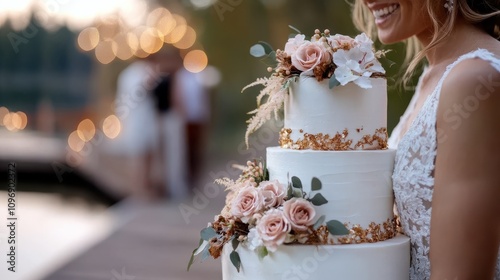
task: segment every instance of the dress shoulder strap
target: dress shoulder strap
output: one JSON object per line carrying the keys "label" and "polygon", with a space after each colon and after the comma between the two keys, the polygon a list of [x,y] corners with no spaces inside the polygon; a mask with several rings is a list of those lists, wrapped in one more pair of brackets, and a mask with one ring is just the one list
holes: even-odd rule
{"label": "dress shoulder strap", "polygon": [[500,58],[496,57],[493,53],[485,49],[478,49],[460,56],[456,61],[447,66],[446,70],[440,80],[438,84],[434,93],[436,98],[439,99],[439,97],[443,83],[446,78],[454,67],[464,60],[478,58],[489,62],[491,66],[500,72]]}

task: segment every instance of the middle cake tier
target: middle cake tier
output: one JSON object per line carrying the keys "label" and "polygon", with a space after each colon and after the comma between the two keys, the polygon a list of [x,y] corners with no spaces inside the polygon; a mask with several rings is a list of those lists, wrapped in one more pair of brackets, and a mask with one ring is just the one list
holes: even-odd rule
{"label": "middle cake tier", "polygon": [[[298,177],[302,182],[305,193],[311,193],[311,181],[314,176],[322,182],[321,193],[329,202],[316,208],[316,213],[318,217],[325,214],[326,220],[337,220],[343,223],[348,223],[351,229],[356,227],[358,231],[371,232],[380,230],[382,235],[392,235],[395,228],[388,223],[394,223],[392,177],[396,150],[334,151],[292,150],[278,147],[269,147],[267,151],[267,167],[269,172],[270,180],[276,180],[286,185],[293,175]],[[372,240],[367,242],[379,241],[377,236]],[[344,243],[351,243],[352,240],[344,240]]]}

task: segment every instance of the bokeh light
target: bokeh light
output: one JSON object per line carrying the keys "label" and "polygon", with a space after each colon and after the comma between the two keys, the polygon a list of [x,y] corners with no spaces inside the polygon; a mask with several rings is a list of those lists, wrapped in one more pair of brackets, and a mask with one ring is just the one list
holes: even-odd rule
{"label": "bokeh light", "polygon": [[20,111],[19,111],[16,113],[19,118],[20,118],[21,122],[19,124],[18,129],[21,130],[25,129],[27,125],[28,121],[27,115],[24,112]]}
{"label": "bokeh light", "polygon": [[117,35],[120,31],[121,27],[120,20],[118,17],[114,16],[108,16],[107,18],[106,16],[106,21],[98,25],[97,28],[99,35],[102,40],[111,39]]}
{"label": "bokeh light", "polygon": [[79,136],[77,131],[74,131],[69,135],[68,140],[68,144],[71,149],[76,152],[80,152],[83,148],[85,145],[85,141],[82,140]]}
{"label": "bokeh light", "polygon": [[187,30],[187,23],[185,18],[179,15],[175,14],[172,15],[175,20],[176,24],[175,28],[168,34],[164,37],[164,41],[165,43],[174,44],[178,42],[182,39],[185,34]]}
{"label": "bokeh light", "polygon": [[195,76],[197,81],[202,85],[207,88],[211,88],[216,86],[221,82],[222,78],[221,72],[215,67],[211,65],[208,65],[204,70],[200,72]]}
{"label": "bokeh light", "polygon": [[8,129],[6,130],[13,131],[17,131],[17,130],[13,123],[13,115],[15,115],[15,113],[10,112],[4,116],[3,120],[4,126]]}
{"label": "bokeh light", "polygon": [[119,59],[123,60],[127,60],[131,58],[136,50],[137,45],[133,46],[136,48],[132,49],[129,43],[129,36],[133,36],[132,34],[126,33],[128,34],[122,33],[119,34],[114,37],[114,42],[116,42],[117,47],[117,51],[116,55]]}
{"label": "bokeh light", "polygon": [[80,33],[78,37],[78,44],[81,49],[85,51],[89,51],[95,49],[98,44],[100,39],[99,32],[96,27],[89,27],[80,32]]}
{"label": "bokeh light", "polygon": [[[108,64],[112,62],[117,58],[121,60],[129,60],[134,56],[140,58],[145,58],[157,52],[166,44],[170,44],[181,50],[204,48],[197,41],[198,34],[195,29],[187,24],[187,20],[181,15],[172,13],[167,9],[163,7],[159,7],[147,12],[147,7],[143,15],[138,15],[133,24],[123,16],[121,6],[115,13],[111,13],[95,21],[92,27],[85,28],[78,34],[78,44],[81,49],[85,51],[90,51],[94,50],[96,59],[103,64]],[[207,3],[215,3],[211,0],[207,2],[199,1],[198,6],[203,6]],[[143,3],[142,0],[136,3]]]}
{"label": "bokeh light", "polygon": [[202,71],[207,67],[208,63],[208,58],[205,52],[201,50],[192,50],[185,55],[183,64],[184,64],[185,69],[193,73],[197,73]]}
{"label": "bokeh light", "polygon": [[117,46],[116,42],[112,40],[108,40],[104,41],[101,41],[97,46],[95,49],[95,55],[99,62],[103,64],[108,64],[113,61],[116,57],[118,47]]}
{"label": "bokeh light", "polygon": [[2,123],[7,129],[8,130],[14,132],[25,129],[27,125],[27,115],[23,112],[20,111],[16,112],[8,112],[8,109],[4,107],[1,107],[1,114],[4,116],[0,118],[0,123]]}
{"label": "bokeh light", "polygon": [[196,32],[192,27],[188,26],[187,25],[185,33],[181,40],[173,44],[176,47],[180,49],[187,49],[193,46],[193,45],[196,41],[197,36],[196,33]]}
{"label": "bokeh light", "polygon": [[165,8],[161,7],[154,10],[148,15],[147,22],[147,26],[155,28],[159,33],[161,37],[163,37],[170,33],[174,29],[176,25],[175,19],[171,13]]}
{"label": "bokeh light", "polygon": [[85,142],[89,141],[94,137],[95,133],[95,126],[93,122],[89,119],[85,119],[80,122],[76,131],[79,138]]}
{"label": "bokeh light", "polygon": [[133,32],[128,32],[126,37],[127,39],[127,43],[129,47],[133,53],[134,55],[139,48],[139,40],[137,35]]}
{"label": "bokeh light", "polygon": [[159,51],[163,45],[163,41],[160,38],[159,32],[154,28],[147,28],[141,35],[139,40],[141,49],[145,51],[146,53],[151,54],[155,53]]}
{"label": "bokeh light", "polygon": [[0,106],[0,126],[3,126],[4,125],[4,121],[3,120],[5,116],[9,113],[9,110],[7,108],[2,106],[1,108]]}
{"label": "bokeh light", "polygon": [[107,138],[113,139],[116,138],[119,134],[121,130],[121,124],[117,116],[113,115],[111,115],[104,119],[103,124],[103,131]]}
{"label": "bokeh light", "polygon": [[167,16],[165,16],[160,19],[159,20],[156,24],[155,26],[163,37],[168,35],[176,26],[176,22],[173,16],[171,15]]}
{"label": "bokeh light", "polygon": [[22,125],[22,121],[23,123],[21,116],[16,112],[13,112],[9,113],[10,117],[10,121],[11,125],[14,129],[15,131],[20,130],[20,129]]}

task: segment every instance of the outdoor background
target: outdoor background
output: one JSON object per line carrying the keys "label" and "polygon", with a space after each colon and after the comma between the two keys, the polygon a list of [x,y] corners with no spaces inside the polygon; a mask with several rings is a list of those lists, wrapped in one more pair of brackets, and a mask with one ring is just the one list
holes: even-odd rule
{"label": "outdoor background", "polygon": [[[344,0],[314,1],[284,0],[100,0],[0,0],[0,191],[0,279],[221,279],[220,260],[195,264],[190,272],[185,271],[191,252],[197,244],[199,231],[220,211],[224,202],[223,188],[213,186],[214,179],[225,176],[237,177],[238,173],[231,168],[232,164],[265,156],[265,147],[276,146],[280,122],[271,123],[255,133],[248,151],[244,145],[247,113],[256,107],[257,87],[241,93],[242,88],[259,77],[268,76],[267,66],[249,54],[249,48],[259,41],[266,41],[276,49],[283,48],[293,26],[310,36],[316,28],[353,36],[357,34],[351,21],[350,3]],[[205,88],[211,114],[206,123],[199,160],[201,171],[189,184],[189,196],[178,199],[167,197],[150,200],[137,198],[138,173],[143,167],[141,161],[110,152],[120,131],[114,104],[117,93],[117,80],[121,72],[138,57],[146,57],[166,44],[176,46],[184,58],[184,64]],[[404,45],[381,46],[378,42],[376,47],[393,50],[387,55],[394,65],[385,64],[389,79],[388,129],[392,130],[413,94],[411,85],[404,88],[400,82],[404,52]],[[17,229],[16,273],[8,271],[7,216],[8,166],[10,162],[17,164],[14,171],[17,175],[16,194]],[[146,37],[144,45],[141,38],[162,17],[176,22],[176,35],[168,34],[161,38]],[[130,42],[126,34],[135,34],[135,45]],[[164,172],[156,170],[157,177]]]}

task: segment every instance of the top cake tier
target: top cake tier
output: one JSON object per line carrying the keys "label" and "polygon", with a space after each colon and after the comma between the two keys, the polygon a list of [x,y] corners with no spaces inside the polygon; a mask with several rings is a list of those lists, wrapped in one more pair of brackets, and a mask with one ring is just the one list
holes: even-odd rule
{"label": "top cake tier", "polygon": [[352,83],[330,89],[328,79],[318,82],[314,77],[300,76],[297,81],[290,84],[289,94],[284,101],[285,112],[284,127],[280,133],[280,147],[301,150],[305,149],[343,151],[348,150],[387,149],[387,83],[385,78],[371,78],[372,88],[364,89]]}

